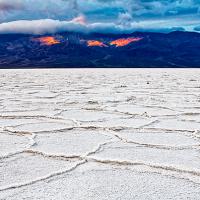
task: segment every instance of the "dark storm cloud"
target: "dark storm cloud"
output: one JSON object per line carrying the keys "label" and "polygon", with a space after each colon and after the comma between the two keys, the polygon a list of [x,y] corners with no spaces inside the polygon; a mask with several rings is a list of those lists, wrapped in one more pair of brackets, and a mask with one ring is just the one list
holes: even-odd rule
{"label": "dark storm cloud", "polygon": [[0,9],[14,10],[21,8],[22,4],[30,9],[30,5],[33,5],[33,10],[37,8],[40,15],[41,8],[48,7],[50,12],[55,5],[59,16],[59,12],[66,8],[66,15],[74,10],[80,12],[84,12],[96,15],[100,10],[104,16],[110,16],[111,13],[117,15],[122,12],[127,12],[133,16],[138,17],[148,17],[153,16],[151,17],[162,16],[171,16],[184,15],[191,14],[198,15],[200,10],[200,0],[59,0],[55,1],[51,0],[9,0],[0,0]]}
{"label": "dark storm cloud", "polygon": [[19,10],[23,9],[23,3],[19,1],[5,0],[0,0],[0,11],[6,11]]}
{"label": "dark storm cloud", "polygon": [[125,12],[129,12],[132,16],[137,17],[159,17],[176,16],[192,14],[197,15],[199,14],[200,2],[199,0],[128,0],[124,1],[120,0],[114,0],[110,1],[102,0],[95,0],[99,2],[100,2],[105,5],[105,4],[109,4],[109,6],[118,7],[119,7],[123,8]]}

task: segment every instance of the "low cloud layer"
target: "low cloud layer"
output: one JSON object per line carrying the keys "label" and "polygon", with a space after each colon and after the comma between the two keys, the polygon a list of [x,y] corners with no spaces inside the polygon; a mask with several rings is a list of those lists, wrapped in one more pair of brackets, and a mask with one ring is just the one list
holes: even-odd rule
{"label": "low cloud layer", "polygon": [[24,20],[9,22],[0,24],[0,32],[1,34],[6,33],[12,33],[33,34],[38,35],[49,34],[53,34],[59,32],[63,32],[67,31],[71,32],[94,33],[110,33],[114,34],[125,33],[131,33],[135,31],[141,31],[164,32],[168,32],[178,30],[185,30],[181,27],[163,28],[159,27],[160,22],[155,23],[155,21],[154,21],[150,23],[135,22],[129,23],[129,27],[123,24],[112,23],[110,22],[104,23],[86,23],[81,20],[62,21],[49,19],[46,19],[42,20],[34,20],[30,21]]}

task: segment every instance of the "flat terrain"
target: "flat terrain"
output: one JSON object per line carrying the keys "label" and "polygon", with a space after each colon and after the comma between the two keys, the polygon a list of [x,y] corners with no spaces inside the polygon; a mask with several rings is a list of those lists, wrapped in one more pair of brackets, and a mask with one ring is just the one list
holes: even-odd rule
{"label": "flat terrain", "polygon": [[37,70],[0,70],[0,200],[7,200],[37,199],[46,200],[147,200],[169,200],[200,200],[200,70],[196,69],[50,69]]}

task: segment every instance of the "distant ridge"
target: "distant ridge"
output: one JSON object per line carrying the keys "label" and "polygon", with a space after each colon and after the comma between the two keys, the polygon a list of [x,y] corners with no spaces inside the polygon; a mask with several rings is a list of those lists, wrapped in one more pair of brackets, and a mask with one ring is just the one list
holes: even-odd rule
{"label": "distant ridge", "polygon": [[0,68],[21,68],[56,67],[200,67],[200,33],[176,31],[169,33],[141,32],[135,32],[131,34],[104,34],[94,33],[90,34],[72,33],[62,33],[58,34],[41,36],[20,34],[4,34],[0,35]]}

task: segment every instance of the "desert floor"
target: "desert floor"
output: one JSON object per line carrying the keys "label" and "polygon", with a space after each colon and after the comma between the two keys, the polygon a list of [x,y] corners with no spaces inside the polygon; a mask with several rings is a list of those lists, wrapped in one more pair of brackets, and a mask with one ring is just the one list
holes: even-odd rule
{"label": "desert floor", "polygon": [[183,200],[187,199],[194,200],[200,200],[200,70],[196,69],[48,69],[35,70],[0,70],[0,200],[11,200],[34,199],[49,200],[157,200]]}

